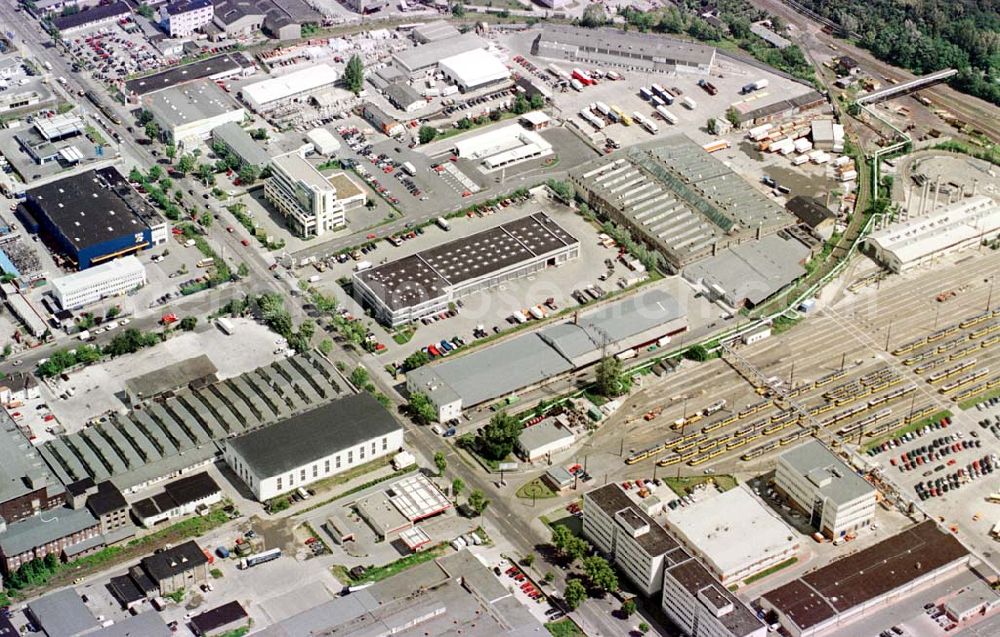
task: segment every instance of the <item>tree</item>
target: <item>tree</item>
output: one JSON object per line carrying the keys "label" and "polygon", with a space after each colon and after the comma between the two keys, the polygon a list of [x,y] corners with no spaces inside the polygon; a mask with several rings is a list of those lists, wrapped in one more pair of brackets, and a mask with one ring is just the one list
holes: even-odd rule
{"label": "tree", "polygon": [[357,95],[362,91],[364,82],[364,64],[360,56],[355,53],[349,60],[344,70],[343,77],[347,89]]}
{"label": "tree", "polygon": [[177,147],[173,144],[169,144],[165,146],[164,152],[167,158],[173,163],[174,157],[175,159],[177,152]]}
{"label": "tree", "polygon": [[332,340],[327,338],[322,340],[319,345],[319,349],[322,354],[327,355],[331,352],[333,348],[333,344]]}
{"label": "tree", "polygon": [[143,126],[150,122],[154,120],[153,114],[149,111],[144,109],[140,111],[138,118],[138,123]]}
{"label": "tree", "polygon": [[572,201],[575,195],[575,190],[571,183],[565,181],[553,179],[549,179],[546,183],[547,187],[560,199],[565,203],[568,203]]}
{"label": "tree", "polygon": [[626,387],[622,377],[623,371],[623,366],[621,360],[614,356],[605,356],[598,364],[596,370],[596,391],[603,396],[611,398],[621,395]]}
{"label": "tree", "polygon": [[466,14],[464,6],[459,2],[455,2],[457,3],[452,4],[451,9],[452,15],[457,18],[463,18]]}
{"label": "tree", "polygon": [[467,502],[469,507],[476,515],[481,516],[489,505],[490,501],[481,490],[475,489],[469,494]]}
{"label": "tree", "polygon": [[179,159],[175,167],[177,171],[183,174],[186,174],[190,172],[195,168],[196,162],[196,158],[190,154],[183,154]]}
{"label": "tree", "polygon": [[639,624],[638,629],[641,634],[645,634],[649,632],[650,628],[649,624],[645,622],[643,622]]}
{"label": "tree", "polygon": [[464,489],[465,486],[464,481],[459,478],[455,478],[452,482],[451,489],[452,487],[452,495],[456,500]]}
{"label": "tree", "polygon": [[526,113],[531,109],[531,105],[527,98],[522,94],[518,94],[511,109],[514,114],[520,115]]}
{"label": "tree", "polygon": [[510,454],[518,437],[522,431],[522,427],[519,421],[502,410],[494,415],[488,424],[483,427],[479,440],[479,451],[486,457],[493,460],[502,460]]}
{"label": "tree", "polygon": [[206,228],[210,228],[214,220],[213,216],[210,212],[206,211],[201,214],[198,219],[199,223]]}
{"label": "tree", "polygon": [[545,101],[543,96],[539,93],[536,93],[531,96],[530,101],[530,105],[531,109],[536,110],[543,108]]}
{"label": "tree", "polygon": [[607,16],[602,5],[598,3],[587,5],[580,20],[580,25],[587,28],[594,28],[602,26],[607,23]]}
{"label": "tree", "polygon": [[534,553],[529,553],[524,556],[521,560],[521,564],[525,566],[530,568],[534,562],[536,557]]}
{"label": "tree", "polygon": [[155,121],[151,121],[146,123],[144,129],[146,136],[150,139],[158,139],[160,133],[160,129],[158,125]]}
{"label": "tree", "polygon": [[402,366],[404,371],[411,371],[430,362],[430,357],[428,353],[421,350],[418,350],[404,359]]}
{"label": "tree", "polygon": [[447,460],[443,451],[437,451],[434,455],[433,460],[439,476],[443,475],[447,467]]}
{"label": "tree", "polygon": [[584,539],[574,535],[572,535],[567,541],[566,547],[564,552],[571,561],[575,561],[583,558],[590,552],[591,548],[590,544]]}
{"label": "tree", "polygon": [[147,173],[147,177],[150,182],[157,182],[162,177],[164,173],[162,168],[158,165],[154,165],[149,168]]}
{"label": "tree", "polygon": [[701,362],[708,360],[711,356],[711,354],[705,346],[700,344],[698,344],[686,350],[684,356],[690,360]]}
{"label": "tree", "polygon": [[573,579],[568,582],[563,595],[565,601],[568,607],[572,610],[576,610],[583,602],[587,597],[587,593],[585,588],[579,579]]}
{"label": "tree", "polygon": [[366,368],[360,365],[352,371],[349,378],[351,382],[355,387],[362,388],[369,384],[369,374]]}
{"label": "tree", "polygon": [[238,175],[240,183],[244,185],[252,185],[259,178],[259,171],[257,167],[248,163],[240,169]]}
{"label": "tree", "polygon": [[410,416],[416,423],[425,425],[437,420],[437,413],[427,396],[419,392],[415,392],[410,395],[407,407]]}
{"label": "tree", "polygon": [[148,19],[153,19],[155,14],[153,8],[149,4],[143,3],[138,7],[138,13],[144,17]]}
{"label": "tree", "polygon": [[621,608],[621,612],[626,618],[631,616],[635,613],[637,609],[637,605],[634,598],[628,598],[622,602]]}
{"label": "tree", "polygon": [[604,558],[597,555],[583,559],[583,569],[588,579],[593,587],[606,592],[612,592],[618,589],[619,585],[617,575],[614,570]]}
{"label": "tree", "polygon": [[246,278],[250,273],[249,267],[245,262],[241,262],[238,267],[237,274],[239,278]]}
{"label": "tree", "polygon": [[726,119],[735,127],[739,126],[741,122],[739,112],[735,108],[731,107],[727,109],[725,115]]}
{"label": "tree", "polygon": [[434,140],[438,133],[437,128],[428,125],[424,125],[419,128],[418,138],[420,144],[427,144]]}
{"label": "tree", "polygon": [[195,329],[198,320],[197,317],[191,316],[183,317],[179,323],[180,329],[184,331],[192,331]]}
{"label": "tree", "polygon": [[551,532],[552,537],[551,542],[554,547],[561,553],[565,554],[566,549],[573,535],[569,528],[560,524],[552,527]]}
{"label": "tree", "polygon": [[215,179],[215,172],[212,166],[208,164],[202,163],[197,166],[197,176],[206,186],[214,183]]}
{"label": "tree", "polygon": [[715,118],[709,118],[706,123],[706,128],[709,133],[713,135],[719,134],[719,129],[718,120]]}
{"label": "tree", "polygon": [[[307,340],[311,339],[314,336],[316,327],[315,323],[311,320],[305,320],[299,327],[298,332],[301,336]],[[366,372],[365,373],[367,379],[367,370],[362,370]]]}

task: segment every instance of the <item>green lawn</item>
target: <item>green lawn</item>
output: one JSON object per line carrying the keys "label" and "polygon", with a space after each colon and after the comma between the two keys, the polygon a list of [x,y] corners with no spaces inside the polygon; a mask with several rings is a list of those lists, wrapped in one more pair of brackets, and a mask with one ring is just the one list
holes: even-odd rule
{"label": "green lawn", "polygon": [[416,329],[412,327],[408,328],[402,328],[394,333],[393,333],[392,337],[395,342],[400,345],[404,345],[411,340],[416,331]]}
{"label": "green lawn", "polygon": [[556,622],[545,623],[545,627],[553,637],[586,637],[585,633],[577,627],[577,625],[571,619],[567,618]]}
{"label": "green lawn", "polygon": [[698,485],[703,483],[714,482],[721,491],[727,491],[737,486],[738,482],[734,476],[728,475],[717,475],[711,476],[669,477],[664,479],[667,485],[679,496],[684,496],[692,489]]}
{"label": "green lawn", "polygon": [[943,410],[906,426],[872,440],[866,443],[862,446],[862,450],[866,452],[888,440],[898,438],[910,432],[918,430],[931,423],[952,415],[951,411]]}
{"label": "green lawn", "polygon": [[330,569],[336,578],[346,585],[352,585],[370,582],[377,582],[395,575],[409,568],[439,557],[445,553],[448,548],[448,544],[443,542],[428,549],[405,556],[395,561],[382,566],[368,568],[363,577],[356,579],[350,576],[348,569],[341,565],[335,565]]}
{"label": "green lawn", "polygon": [[770,575],[794,564],[798,561],[798,557],[791,557],[789,559],[779,563],[744,580],[743,584],[747,585],[751,584]]}
{"label": "green lawn", "polygon": [[557,495],[541,478],[537,478],[523,485],[516,491],[516,497],[526,499],[538,498],[538,499],[555,497]]}

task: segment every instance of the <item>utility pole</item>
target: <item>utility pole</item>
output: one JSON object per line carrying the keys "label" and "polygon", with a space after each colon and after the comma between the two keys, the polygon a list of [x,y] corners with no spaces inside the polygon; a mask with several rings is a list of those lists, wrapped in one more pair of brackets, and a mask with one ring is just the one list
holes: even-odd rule
{"label": "utility pole", "polygon": [[887,328],[886,338],[885,349],[888,353],[889,349],[890,338],[891,336],[892,323],[890,320],[890,322]]}
{"label": "utility pole", "polygon": [[994,287],[995,277],[994,275],[990,280],[990,286],[985,311],[989,311],[991,307],[992,296]]}
{"label": "utility pole", "polygon": [[842,352],[842,358],[840,366],[840,371],[844,371],[846,359],[846,351]]}

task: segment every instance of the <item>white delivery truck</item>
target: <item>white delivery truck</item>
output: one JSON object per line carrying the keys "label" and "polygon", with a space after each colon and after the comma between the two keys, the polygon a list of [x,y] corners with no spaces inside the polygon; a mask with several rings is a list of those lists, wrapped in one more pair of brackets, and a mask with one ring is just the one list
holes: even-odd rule
{"label": "white delivery truck", "polygon": [[227,335],[233,335],[235,331],[235,328],[232,322],[228,319],[224,317],[221,317],[216,320],[216,324],[221,331]]}
{"label": "white delivery truck", "polygon": [[412,163],[408,162],[404,162],[401,167],[404,172],[412,176],[416,176],[416,170]]}

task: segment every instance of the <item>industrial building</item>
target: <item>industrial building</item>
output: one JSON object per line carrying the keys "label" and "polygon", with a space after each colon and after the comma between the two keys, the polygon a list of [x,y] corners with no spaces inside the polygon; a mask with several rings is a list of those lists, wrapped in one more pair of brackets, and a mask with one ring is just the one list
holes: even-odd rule
{"label": "industrial building", "polygon": [[157,91],[202,79],[222,80],[234,77],[246,77],[254,72],[254,63],[241,53],[232,53],[219,55],[185,65],[177,66],[149,75],[129,80],[125,84],[125,96],[132,100]]}
{"label": "industrial building", "polygon": [[48,236],[69,260],[82,270],[116,258],[150,248],[167,240],[167,228],[164,220],[132,187],[114,166],[72,175],[26,190],[26,209],[36,229]]}
{"label": "industrial building", "polygon": [[203,79],[181,85],[164,89],[145,96],[141,100],[144,108],[153,116],[153,121],[157,123],[165,140],[179,146],[196,145],[210,137],[212,130],[228,122],[240,123],[246,115],[245,111],[222,90],[214,81]]}
{"label": "industrial building", "polygon": [[780,455],[775,475],[775,488],[796,507],[807,515],[811,526],[828,537],[838,538],[868,527],[873,523],[876,506],[876,489],[818,440],[811,440]]}
{"label": "industrial building", "polygon": [[199,584],[208,581],[208,558],[205,552],[194,540],[165,549],[140,560],[140,568],[157,587],[160,595],[167,595],[181,589],[196,590]]}
{"label": "industrial building", "polygon": [[150,497],[134,502],[131,506],[132,517],[142,526],[149,528],[166,521],[194,513],[199,509],[212,506],[222,500],[223,492],[211,476],[205,472],[200,472],[182,477],[165,485],[162,491]]}
{"label": "industrial building", "polygon": [[206,386],[217,381],[217,368],[206,354],[201,354],[170,363],[165,362],[160,368],[150,372],[129,378],[125,382],[125,391],[126,401],[133,406],[156,400],[160,400],[174,395],[183,388],[197,388]]}
{"label": "industrial building", "polygon": [[240,92],[241,97],[253,111],[263,114],[307,100],[312,97],[334,88],[339,78],[337,71],[326,63],[300,69],[284,75],[273,77],[243,87]]}
{"label": "industrial building", "polygon": [[668,73],[676,71],[703,74],[709,74],[715,61],[716,48],[675,39],[658,34],[649,34],[632,31],[623,32],[617,29],[592,29],[563,25],[545,24],[532,46],[532,54],[546,58],[598,65],[602,67],[622,68],[630,71]]}
{"label": "industrial building", "polygon": [[74,637],[95,631],[101,626],[74,589],[69,588],[47,594],[28,603],[26,607],[26,613],[41,630],[47,635],[73,636]]}
{"label": "industrial building", "polygon": [[748,128],[796,116],[804,112],[827,105],[828,103],[825,97],[815,90],[810,90],[802,95],[777,101],[767,104],[761,105],[761,99],[757,96],[741,100],[730,105],[737,115],[738,128]]}
{"label": "industrial building", "polygon": [[355,502],[354,507],[358,514],[375,532],[380,539],[386,539],[405,530],[412,529],[417,522],[440,514],[453,507],[451,501],[427,477],[420,473],[415,473],[395,481],[386,488],[360,498]]}
{"label": "industrial building", "polygon": [[315,153],[321,156],[330,156],[340,150],[341,144],[339,140],[328,130],[324,128],[315,128],[306,133],[306,141],[311,144]]}
{"label": "industrial building", "polygon": [[134,493],[172,478],[194,472],[211,463],[220,455],[226,438],[274,423],[322,405],[342,394],[341,379],[332,364],[321,356],[308,353],[276,361],[261,368],[202,387],[180,389],[159,401],[153,401],[125,414],[116,414],[106,426],[90,427],[51,440],[38,447],[41,458],[62,484],[90,477],[96,481],[111,480],[123,493]]}
{"label": "industrial building", "polygon": [[459,87],[460,91],[466,92],[505,82],[510,79],[510,71],[496,56],[481,48],[477,48],[442,59],[438,63],[439,71],[453,84]]}
{"label": "industrial building", "polygon": [[402,111],[409,113],[417,111],[427,106],[427,100],[422,96],[411,86],[404,82],[396,82],[386,86],[384,90],[385,96],[393,106]]}
{"label": "industrial building", "polygon": [[245,483],[258,500],[264,501],[379,458],[396,454],[403,447],[403,429],[387,410],[367,392],[346,397],[270,426],[261,428],[226,440],[224,455],[226,462]]}
{"label": "industrial building", "polygon": [[347,223],[346,212],[364,205],[366,200],[365,192],[353,184],[345,174],[339,173],[327,178],[310,162],[301,156],[297,150],[287,154],[272,158],[270,162],[271,176],[265,183],[264,191],[265,197],[285,219],[291,230],[302,237],[322,236],[328,231],[343,227]]}
{"label": "industrial building", "polygon": [[836,213],[830,210],[820,198],[798,195],[789,200],[784,207],[798,219],[800,223],[805,224],[812,231],[825,240],[829,239],[835,230],[837,217]]}
{"label": "industrial building", "polygon": [[440,61],[474,50],[485,50],[489,44],[476,33],[469,32],[452,38],[437,40],[398,52],[393,57],[393,63],[402,73],[411,78],[424,75],[437,69]]}
{"label": "industrial building", "polygon": [[463,158],[480,161],[483,169],[488,172],[515,165],[533,159],[549,156],[553,154],[553,146],[535,131],[526,129],[518,124],[509,124],[483,133],[464,138],[455,143],[455,154]]}
{"label": "industrial building", "polygon": [[516,447],[519,455],[530,462],[551,457],[552,455],[568,448],[574,444],[576,437],[569,425],[569,420],[564,414],[546,418],[536,424],[525,427],[518,437]]}
{"label": "industrial building", "polygon": [[421,24],[415,27],[411,33],[412,37],[417,44],[425,44],[442,40],[449,40],[460,36],[461,32],[453,25],[443,20],[440,20]]}
{"label": "industrial building", "polygon": [[579,241],[545,214],[539,212],[466,237],[456,239],[413,255],[356,273],[353,277],[355,294],[363,304],[372,309],[377,320],[389,326],[398,326],[447,309],[449,304],[472,293],[493,288],[509,280],[524,277],[579,257]]}
{"label": "industrial building", "polygon": [[251,621],[249,615],[240,603],[235,600],[192,616],[190,623],[195,634],[199,637],[210,637],[237,634],[233,632],[250,625]]}
{"label": "industrial building", "polygon": [[212,23],[214,16],[214,6],[212,0],[173,0],[160,8],[160,22],[165,31],[173,38],[179,38],[190,37],[198,30]]}
{"label": "industrial building", "polygon": [[618,484],[612,483],[585,493],[583,499],[583,535],[620,570],[641,595],[650,596],[662,591],[662,604],[664,612],[681,630],[683,634],[719,637],[764,637],[767,629],[754,612],[696,560],[662,527],[645,513]]}
{"label": "industrial building", "polygon": [[723,249],[715,255],[684,268],[683,277],[694,284],[702,287],[708,299],[712,301],[720,300],[735,309],[752,308],[761,304],[807,273],[804,266],[811,253],[808,246],[782,232],[763,237],[759,240],[740,244]]}
{"label": "industrial building", "polygon": [[569,178],[576,190],[595,211],[628,228],[633,235],[661,254],[669,268],[678,272],[690,264],[713,255],[728,247],[759,239],[794,223],[794,219],[777,204],[753,188],[740,176],[684,135],[673,135],[592,161],[570,172]]}
{"label": "industrial building", "polygon": [[65,114],[47,118],[36,118],[31,128],[13,135],[20,148],[26,153],[39,165],[44,165],[56,160],[63,165],[74,165],[84,158],[84,154],[76,144],[89,145],[90,141],[82,142],[77,138],[84,132],[84,122],[79,116]]}
{"label": "industrial building", "polygon": [[405,132],[405,128],[399,121],[375,105],[369,102],[364,102],[362,116],[379,131],[384,134],[391,137],[402,136]]}
{"label": "industrial building", "polygon": [[60,33],[61,37],[65,38],[83,30],[114,23],[131,13],[131,9],[126,2],[120,1],[98,6],[85,10],[58,16],[52,19],[52,25]]}
{"label": "industrial building", "polygon": [[795,556],[799,548],[797,532],[791,529],[744,486],[738,486],[721,494],[714,495],[672,512],[667,518],[666,527],[682,546],[700,560],[717,579],[727,586],[749,578]]}
{"label": "industrial building", "polygon": [[56,278],[51,281],[53,295],[61,308],[67,310],[74,310],[100,301],[105,298],[122,295],[145,285],[147,280],[145,267],[133,254],[110,261],[76,273]]}
{"label": "industrial building", "polygon": [[898,601],[909,593],[931,583],[949,578],[964,568],[971,556],[953,535],[938,528],[934,520],[926,520],[876,544],[819,567],[800,577],[763,595],[758,601],[764,610],[775,612],[783,629],[794,637],[816,637],[841,629],[852,620],[871,613],[875,608]]}
{"label": "industrial building", "polygon": [[211,130],[211,135],[213,143],[219,144],[239,158],[241,166],[252,166],[261,171],[268,165],[270,158],[261,146],[236,122],[228,122]]}
{"label": "industrial building", "polygon": [[408,392],[425,394],[434,406],[441,423],[461,416],[462,410],[540,386],[562,375],[598,362],[603,355],[615,355],[655,343],[686,331],[687,319],[675,298],[661,289],[650,289],[640,294],[579,315],[569,321],[553,324],[535,332],[530,332],[463,356],[420,367],[407,373]]}
{"label": "industrial building", "polygon": [[896,273],[904,272],[952,253],[978,245],[981,241],[996,238],[1000,233],[1000,205],[987,196],[977,195],[947,205],[929,215],[910,219],[873,232],[865,241],[865,252],[885,267]]}

